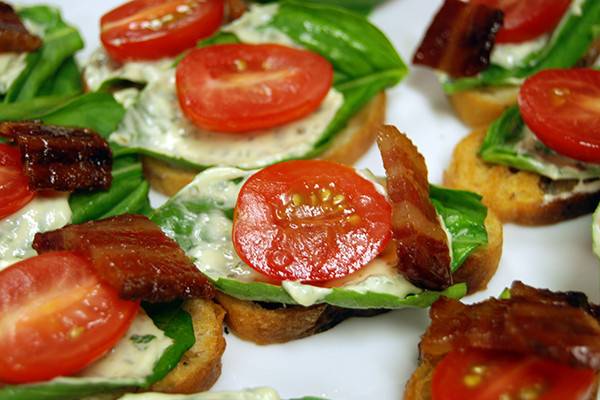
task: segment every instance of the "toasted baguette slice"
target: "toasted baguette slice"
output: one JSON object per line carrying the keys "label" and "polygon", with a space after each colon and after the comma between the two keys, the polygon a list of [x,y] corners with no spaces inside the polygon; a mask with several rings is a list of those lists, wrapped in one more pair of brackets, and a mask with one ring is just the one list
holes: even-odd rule
{"label": "toasted baguette slice", "polygon": [[207,390],[216,382],[221,373],[221,358],[225,348],[225,341],[223,335],[223,322],[225,314],[223,308],[211,301],[197,299],[186,302],[183,306],[192,318],[196,342],[184,355],[176,367],[172,370],[160,381],[151,386],[150,391],[170,393],[194,393]]}
{"label": "toasted baguette slice", "polygon": [[[435,366],[426,360],[421,360],[417,368],[407,383],[405,389],[404,400],[432,400],[431,387]],[[591,394],[588,398],[591,399],[596,399],[598,392],[598,380]]]}
{"label": "toasted baguette slice", "polygon": [[[373,99],[349,121],[347,127],[336,135],[330,146],[319,158],[350,165],[355,163],[371,146],[374,142],[377,131],[375,128],[383,123],[385,118],[386,102],[386,94],[382,92]],[[143,162],[145,175],[154,189],[168,196],[172,196],[193,180],[198,171],[191,169],[182,168],[161,160],[148,157],[144,157]]]}
{"label": "toasted baguette slice", "polygon": [[472,128],[476,128],[489,125],[501,115],[503,111],[517,102],[519,87],[506,86],[508,87],[489,87],[458,92],[449,96],[450,101],[456,113],[463,123]]}
{"label": "toasted baguette slice", "polygon": [[[261,345],[286,342],[308,336],[328,330],[349,317],[363,317],[381,314],[387,310],[369,310],[347,309],[322,304],[309,307],[295,306],[282,306],[264,305],[256,302],[240,300],[219,292],[216,299],[226,311],[225,323],[240,338],[254,342]],[[502,225],[496,217],[493,212],[489,212],[485,222],[488,233],[488,245],[475,251],[454,276],[456,282],[468,282],[469,294],[484,289],[496,270],[500,259],[502,244]]]}
{"label": "toasted baguette slice", "polygon": [[479,157],[478,153],[486,133],[486,129],[477,129],[461,141],[455,148],[451,162],[444,175],[444,184],[450,187],[470,190],[480,193],[483,197],[483,203],[496,212],[502,222],[513,222],[524,225],[540,225],[549,224],[572,218],[592,212],[600,200],[600,191],[596,192],[579,194],[566,198],[556,198],[550,201],[545,201],[544,196],[553,192],[557,184],[552,181],[537,174],[524,171],[515,170],[506,166],[486,163]]}

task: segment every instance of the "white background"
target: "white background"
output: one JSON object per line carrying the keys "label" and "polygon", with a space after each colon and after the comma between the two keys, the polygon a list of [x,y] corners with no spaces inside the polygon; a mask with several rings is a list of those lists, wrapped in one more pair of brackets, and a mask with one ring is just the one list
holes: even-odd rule
{"label": "white background", "polygon": [[[427,311],[423,310],[402,310],[374,318],[350,320],[325,333],[287,344],[262,347],[241,341],[227,334],[227,347],[223,360],[223,373],[214,390],[228,390],[267,385],[278,389],[284,398],[309,394],[334,399],[400,399],[406,381],[416,366],[418,340],[428,323]],[[584,216],[575,220],[544,228],[529,228],[507,225],[504,232],[504,251],[500,266],[487,291],[471,297],[466,301],[473,301],[497,295],[516,278],[532,285],[559,290],[579,290],[585,292],[596,302],[600,301],[600,280],[598,264],[591,251],[591,216]],[[432,72],[411,66],[411,73],[399,86],[388,93],[388,121],[409,135],[428,161],[430,181],[440,184],[444,168],[448,164],[453,146],[469,131],[454,116]],[[441,0],[390,0],[373,14],[372,19],[389,37],[407,63],[434,13],[440,5]],[[67,20],[78,26],[86,40],[86,49],[79,55],[82,62],[98,44],[98,23],[100,15],[119,4],[120,0],[46,0],[61,7]],[[358,167],[368,167],[378,174],[383,173],[380,157],[375,147],[360,162]],[[161,202],[161,197],[153,195],[154,206]],[[22,0],[18,3],[36,3],[30,0]]]}

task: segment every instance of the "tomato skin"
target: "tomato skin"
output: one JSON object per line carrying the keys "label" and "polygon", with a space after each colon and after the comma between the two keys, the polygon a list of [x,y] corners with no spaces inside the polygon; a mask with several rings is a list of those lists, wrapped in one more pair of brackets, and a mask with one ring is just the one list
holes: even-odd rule
{"label": "tomato skin", "polygon": [[255,45],[245,44],[227,44],[206,47],[192,50],[178,65],[176,74],[177,90],[179,103],[186,116],[200,129],[219,132],[238,133],[247,132],[270,128],[290,122],[308,115],[319,106],[331,87],[333,80],[333,67],[324,57],[312,52],[274,44]]}
{"label": "tomato skin", "polygon": [[383,251],[391,237],[391,206],[371,182],[358,175],[352,168],[331,162],[319,160],[298,160],[272,165],[251,176],[241,189],[234,213],[233,242],[238,255],[251,267],[275,281],[289,280],[307,282],[322,282],[344,277],[362,268]]}
{"label": "tomato skin", "polygon": [[433,373],[432,386],[432,400],[498,400],[503,395],[510,395],[510,398],[520,398],[519,393],[532,392],[537,394],[536,400],[582,400],[587,398],[596,380],[596,374],[593,370],[575,368],[546,359],[533,356],[525,356],[498,352],[478,350],[454,350],[446,355],[437,365]]}
{"label": "tomato skin", "polygon": [[24,260],[0,272],[0,360],[0,382],[11,383],[23,383],[47,380],[55,377],[72,375],[102,356],[116,344],[126,332],[139,309],[139,303],[120,299],[115,289],[99,281],[88,261],[72,252],[52,252]]}
{"label": "tomato skin", "polygon": [[501,9],[504,13],[504,23],[496,37],[496,43],[518,43],[534,39],[545,33],[552,31],[558,24],[569,7],[572,0],[474,0],[478,3],[487,5],[494,8]]}
{"label": "tomato skin", "polygon": [[545,145],[559,153],[577,160],[600,164],[600,71],[589,69],[571,69],[569,70],[545,70],[527,79],[520,89],[518,101],[522,117],[526,124]]}
{"label": "tomato skin", "polygon": [[[209,36],[216,31],[223,21],[224,13],[224,0],[134,0],[120,6],[103,15],[100,22],[101,26],[101,41],[108,54],[114,59],[121,62],[132,60],[154,60],[162,58],[175,56],[186,50],[195,46],[198,40]],[[152,28],[146,27],[153,23],[158,24],[159,28]],[[160,22],[170,17],[170,22]],[[183,8],[187,12],[177,12]],[[132,29],[134,24],[136,29]]]}
{"label": "tomato skin", "polygon": [[0,219],[7,217],[20,209],[30,202],[34,198],[35,193],[29,189],[27,176],[25,175],[21,161],[20,153],[16,147],[5,144],[0,144]]}

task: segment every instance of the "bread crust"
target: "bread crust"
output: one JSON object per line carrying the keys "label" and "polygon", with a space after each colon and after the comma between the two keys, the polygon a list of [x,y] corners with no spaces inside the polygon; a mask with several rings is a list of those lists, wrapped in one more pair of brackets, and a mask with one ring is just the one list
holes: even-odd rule
{"label": "bread crust", "polygon": [[175,368],[168,373],[164,378],[151,386],[150,391],[170,393],[194,393],[207,390],[216,382],[221,373],[221,358],[225,348],[225,340],[223,336],[223,323],[225,312],[219,305],[211,301],[202,299],[194,299],[186,302],[183,306],[184,310],[188,312],[192,318],[196,342],[183,356]]}
{"label": "bread crust", "polygon": [[[375,140],[376,132],[374,128],[382,124],[385,120],[386,100],[385,92],[382,92],[375,97],[349,121],[347,127],[336,135],[328,149],[317,158],[338,162],[349,165],[354,164],[371,146]],[[198,172],[197,170],[176,166],[165,161],[149,157],[142,157],[144,173],[152,188],[168,196],[172,196],[185,186],[191,182]]]}
{"label": "bread crust", "polygon": [[459,92],[449,95],[450,102],[459,118],[463,123],[472,128],[476,128],[489,125],[495,120],[509,107],[516,104],[519,88],[518,86],[508,86],[504,87],[487,87],[464,91]]}
{"label": "bread crust", "polygon": [[600,191],[596,192],[579,194],[565,199],[557,199],[548,202],[544,202],[544,178],[537,174],[524,171],[517,171],[503,165],[485,163],[478,154],[487,130],[481,128],[474,131],[466,137],[456,146],[449,166],[444,175],[444,184],[450,187],[470,190],[480,193],[483,197],[483,203],[491,209],[495,211],[502,222],[513,222],[524,225],[546,225],[572,218],[592,212],[600,200]]}
{"label": "bread crust", "polygon": [[[376,309],[370,310],[346,309],[324,304],[307,307],[297,306],[275,307],[266,307],[256,302],[240,300],[223,293],[217,293],[217,301],[226,311],[225,323],[239,337],[262,345],[288,342],[328,330],[344,320],[353,317],[364,317],[376,315],[389,311]],[[500,259],[502,248],[502,225],[493,212],[489,212],[485,222],[488,233],[488,244],[474,251],[464,264],[454,275],[455,282],[466,282],[469,287],[469,294],[484,289],[496,270]]]}

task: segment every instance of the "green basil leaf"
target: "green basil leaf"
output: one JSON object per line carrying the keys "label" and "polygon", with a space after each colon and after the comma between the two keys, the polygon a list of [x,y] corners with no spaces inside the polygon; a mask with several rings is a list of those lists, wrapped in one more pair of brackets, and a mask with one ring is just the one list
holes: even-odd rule
{"label": "green basil leaf", "polygon": [[[386,0],[305,0],[306,3],[311,3],[324,4],[339,7],[346,8],[355,12],[365,15],[369,14],[373,9],[384,2]],[[270,3],[278,0],[258,0],[259,3]]]}
{"label": "green basil leaf", "polygon": [[[53,80],[58,71],[65,75],[57,79],[61,80],[73,78],[72,65],[63,67],[65,62],[84,46],[82,38],[74,27],[67,25],[62,19],[59,12],[56,8],[45,6],[22,7],[18,12],[20,17],[42,27],[44,31],[42,48],[28,55],[26,59],[27,66],[12,85],[4,98],[4,102],[14,102],[32,99],[36,97],[44,85]],[[67,86],[64,81],[57,87],[71,91],[74,85],[71,81]],[[59,94],[53,91],[52,94]],[[48,92],[47,87],[44,92]]]}
{"label": "green basil leaf", "polygon": [[488,243],[488,238],[485,226],[485,219],[487,215],[487,208],[481,203],[481,196],[471,192],[457,190],[453,190],[431,185],[430,188],[430,198],[436,210],[443,220],[446,228],[452,238],[452,261],[451,268],[453,272],[457,270],[474,250]]}
{"label": "green basil leaf", "polygon": [[53,77],[44,83],[35,97],[46,96],[62,96],[75,95],[83,92],[83,87],[81,77],[81,73],[74,57],[68,57],[59,68]]}
{"label": "green basil leaf", "polygon": [[573,67],[586,53],[600,33],[600,3],[596,0],[583,0],[576,11],[572,6],[568,14],[554,32],[548,44],[540,51],[533,54],[527,59],[525,64],[511,69],[506,69],[496,66],[491,67],[474,77],[446,81],[443,85],[445,91],[450,94],[483,86],[495,86],[519,84],[526,78],[542,70],[552,68],[566,68]]}
{"label": "green basil leaf", "polygon": [[565,179],[587,179],[600,177],[600,166],[577,161],[558,154],[540,142],[526,126],[521,117],[518,106],[513,106],[505,111],[500,118],[493,123],[489,128],[479,153],[483,160],[492,163],[505,165],[519,169],[536,173],[554,180]]}

